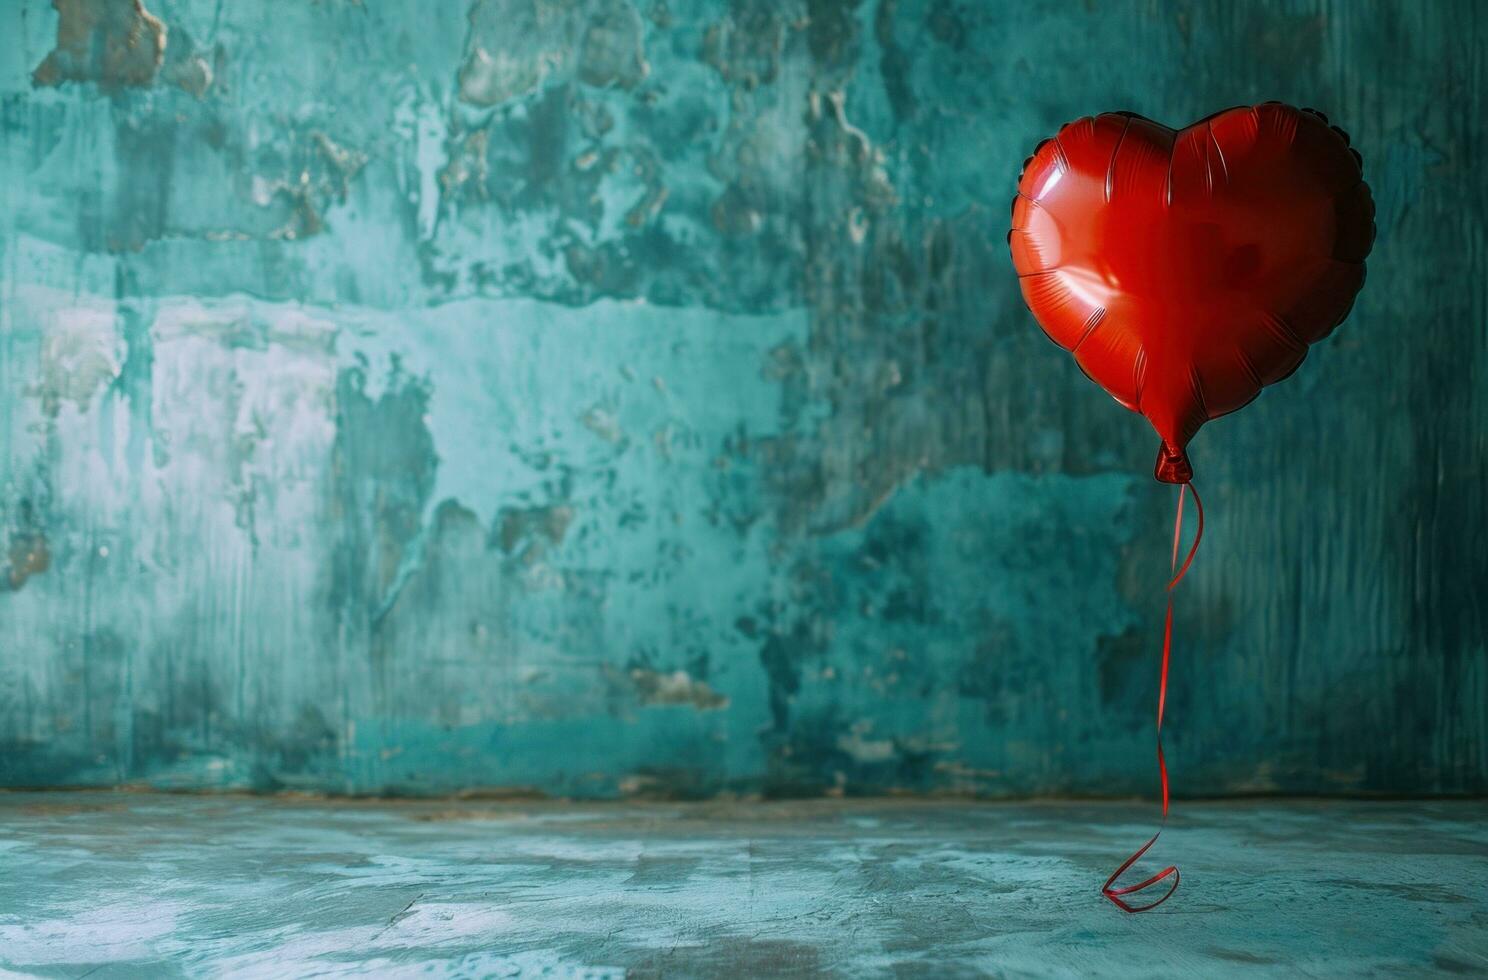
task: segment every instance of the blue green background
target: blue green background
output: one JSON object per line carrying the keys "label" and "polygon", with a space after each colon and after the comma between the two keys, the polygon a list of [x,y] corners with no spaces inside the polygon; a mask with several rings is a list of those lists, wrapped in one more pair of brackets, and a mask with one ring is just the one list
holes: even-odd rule
{"label": "blue green background", "polygon": [[1380,209],[1368,283],[1351,318],[1291,379],[1200,435],[1192,451],[1210,516],[1205,543],[1178,600],[1168,746],[1178,793],[1480,793],[1488,789],[1488,465],[1483,424],[1488,407],[1488,154],[1482,121],[1488,28],[1476,3],[956,2],[949,0],[56,0],[6,0],[0,22],[0,784],[586,796],[921,792],[1123,794],[1152,790],[1152,728],[1172,491],[1150,478],[1156,439],[1044,338],[1021,303],[1003,241],[1021,159],[1067,118],[1120,108],[1178,125],[1232,104],[1275,98],[1319,108],[1352,133]]}

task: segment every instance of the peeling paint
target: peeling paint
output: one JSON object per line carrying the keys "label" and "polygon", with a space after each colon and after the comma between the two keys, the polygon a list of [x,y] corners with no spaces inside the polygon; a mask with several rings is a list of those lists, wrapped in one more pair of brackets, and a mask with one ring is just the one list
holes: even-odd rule
{"label": "peeling paint", "polygon": [[571,77],[596,87],[615,85],[629,90],[645,79],[650,70],[644,51],[644,24],[635,8],[626,0],[594,0],[584,3],[560,2],[553,0],[479,0],[471,6],[466,58],[459,71],[459,89],[462,100],[482,107],[496,107]]}
{"label": "peeling paint", "polygon": [[182,28],[174,29],[146,8],[142,0],[52,0],[58,15],[56,45],[31,74],[33,85],[53,88],[67,82],[93,82],[103,91],[148,87],[163,79],[201,100],[214,83],[214,67]]}
{"label": "peeling paint", "polygon": [[690,705],[699,710],[716,710],[728,707],[728,698],[715,691],[704,681],[691,677],[686,671],[678,670],[667,673],[641,668],[632,668],[628,674],[642,703],[654,705]]}
{"label": "peeling paint", "polygon": [[99,391],[115,379],[120,370],[119,344],[113,330],[112,318],[103,309],[76,312],[61,319],[45,335],[42,342],[40,378],[26,390],[28,394],[39,399],[44,415],[55,417],[65,403],[70,403],[79,412],[87,412]]}
{"label": "peeling paint", "polygon": [[610,0],[597,8],[590,16],[579,49],[578,78],[586,84],[603,87],[614,84],[626,89],[633,88],[647,77],[650,71],[644,50],[644,25],[635,7],[625,0]]}
{"label": "peeling paint", "polygon": [[93,81],[106,88],[147,86],[152,83],[163,64],[167,42],[167,28],[162,21],[147,10],[141,0],[52,0],[58,15],[57,45],[34,70],[33,83],[39,86],[55,86],[67,81]]}

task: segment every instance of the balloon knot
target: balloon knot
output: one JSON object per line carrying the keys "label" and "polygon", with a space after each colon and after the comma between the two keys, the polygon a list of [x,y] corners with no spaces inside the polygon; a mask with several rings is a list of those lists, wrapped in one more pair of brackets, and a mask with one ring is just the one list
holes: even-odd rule
{"label": "balloon knot", "polygon": [[1164,442],[1160,446],[1155,465],[1155,478],[1162,482],[1172,484],[1187,484],[1192,480],[1193,472],[1190,461],[1184,449],[1174,448]]}

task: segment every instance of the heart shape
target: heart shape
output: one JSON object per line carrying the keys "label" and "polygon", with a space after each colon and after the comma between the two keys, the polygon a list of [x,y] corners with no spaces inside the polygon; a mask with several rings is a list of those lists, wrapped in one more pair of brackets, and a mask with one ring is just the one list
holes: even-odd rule
{"label": "heart shape", "polygon": [[1308,351],[1346,317],[1365,278],[1364,262],[1374,241],[1374,207],[1359,156],[1344,133],[1316,112],[1272,102],[1222,111],[1178,132],[1133,113],[1108,113],[1071,122],[1037,148],[1020,177],[1008,241],[1027,304],[1049,337],[1072,354],[1083,371],[1123,405],[1146,416],[1162,440],[1156,474],[1164,482],[1185,483],[1192,475],[1185,447],[1204,422],[1242,408],[1262,390],[1294,372]]}

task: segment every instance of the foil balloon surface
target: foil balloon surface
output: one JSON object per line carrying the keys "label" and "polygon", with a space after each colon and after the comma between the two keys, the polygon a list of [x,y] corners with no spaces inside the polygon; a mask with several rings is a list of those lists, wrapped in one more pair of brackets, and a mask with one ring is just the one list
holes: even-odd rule
{"label": "foil balloon surface", "polygon": [[1346,317],[1365,278],[1365,264],[1374,236],[1374,207],[1358,154],[1322,114],[1273,102],[1225,110],[1178,131],[1132,113],[1106,113],[1067,124],[1026,162],[1013,205],[1009,245],[1027,304],[1048,336],[1074,356],[1081,369],[1121,404],[1146,416],[1161,439],[1155,475],[1166,483],[1187,483],[1193,474],[1185,448],[1203,423],[1243,407],[1268,386],[1295,372],[1311,344],[1323,339]]}

